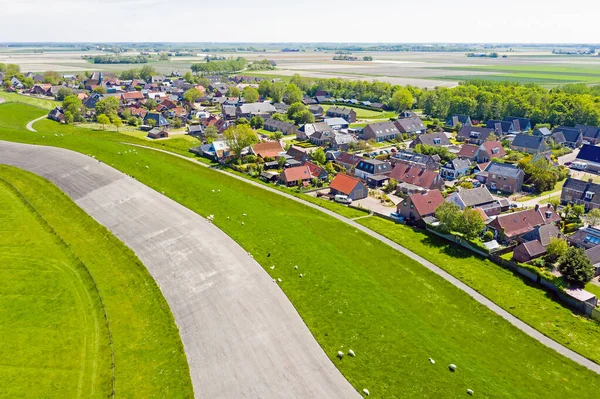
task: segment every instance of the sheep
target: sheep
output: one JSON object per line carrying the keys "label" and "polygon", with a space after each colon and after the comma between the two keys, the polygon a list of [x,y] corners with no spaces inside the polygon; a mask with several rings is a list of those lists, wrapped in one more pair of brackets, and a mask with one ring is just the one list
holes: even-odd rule
{"label": "sheep", "polygon": [[452,364],[450,364],[449,367],[450,371],[454,372],[455,370],[456,372],[457,366],[453,364]]}
{"label": "sheep", "polygon": [[149,167],[150,166],[146,165],[146,169],[149,169]]}
{"label": "sheep", "polygon": [[275,268],[274,264],[273,266],[270,267],[271,270],[274,270]]}
{"label": "sheep", "polygon": [[467,389],[467,394],[472,396],[474,393],[475,392],[471,389]]}
{"label": "sheep", "polygon": [[337,352],[337,357],[340,359],[342,359],[344,355],[344,353],[340,351]]}
{"label": "sheep", "polygon": [[429,360],[431,364],[435,364],[435,360],[434,360],[431,358],[429,358]]}
{"label": "sheep", "polygon": [[348,355],[352,357],[355,357],[355,354],[353,350],[351,348],[348,352]]}
{"label": "sheep", "polygon": [[243,215],[244,217],[248,215],[246,214],[245,212]]}
{"label": "sheep", "polygon": [[241,222],[242,227],[244,224],[244,222]]}
{"label": "sheep", "polygon": [[294,268],[296,271],[298,268],[297,264]]}
{"label": "sheep", "polygon": [[369,396],[370,394],[369,390],[367,389],[363,389],[363,392],[365,396]]}
{"label": "sheep", "polygon": [[58,137],[58,134],[55,134],[55,137]]}
{"label": "sheep", "polygon": [[302,278],[303,278],[303,274],[300,274],[299,277]]}
{"label": "sheep", "polygon": [[282,281],[282,280],[283,279],[279,278],[277,279],[280,284]]}

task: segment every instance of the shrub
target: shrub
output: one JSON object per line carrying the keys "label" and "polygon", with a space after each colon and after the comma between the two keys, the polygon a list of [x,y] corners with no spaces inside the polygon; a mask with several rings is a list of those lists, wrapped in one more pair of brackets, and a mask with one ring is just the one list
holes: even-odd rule
{"label": "shrub", "polygon": [[487,231],[484,235],[483,237],[483,241],[486,242],[492,241],[494,238],[494,236],[492,232],[491,231]]}

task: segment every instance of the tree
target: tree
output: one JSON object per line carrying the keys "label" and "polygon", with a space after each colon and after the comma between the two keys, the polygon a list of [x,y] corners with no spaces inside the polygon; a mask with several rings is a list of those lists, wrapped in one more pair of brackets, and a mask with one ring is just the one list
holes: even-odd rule
{"label": "tree", "polygon": [[303,98],[303,94],[302,90],[295,85],[294,84],[290,84],[286,87],[284,96],[286,97],[285,99],[285,103],[288,104],[292,104],[297,102],[301,102]]}
{"label": "tree", "polygon": [[115,97],[108,97],[97,102],[95,106],[96,115],[104,114],[105,115],[110,115],[118,113],[119,104],[119,100]]}
{"label": "tree", "polygon": [[230,97],[239,97],[241,93],[240,92],[239,88],[238,88],[235,86],[230,86],[228,89],[227,96]]}
{"label": "tree", "polygon": [[144,107],[150,111],[151,111],[156,108],[158,104],[156,100],[149,98],[151,99],[147,99],[144,103]]}
{"label": "tree", "polygon": [[569,246],[566,240],[560,238],[552,237],[546,248],[548,260],[552,263],[566,254]]}
{"label": "tree", "polygon": [[458,223],[461,216],[461,210],[459,206],[453,203],[449,202],[443,202],[435,211],[436,218],[440,221],[440,226],[444,232],[448,232],[457,230]]}
{"label": "tree", "polygon": [[183,76],[183,78],[187,83],[194,84],[196,80],[193,74],[189,71],[187,71]]}
{"label": "tree", "polygon": [[395,192],[396,189],[398,185],[398,181],[397,181],[393,178],[389,180],[387,184],[384,188],[384,192],[389,193]]}
{"label": "tree", "polygon": [[100,114],[97,118],[97,122],[102,125],[103,130],[105,130],[105,125],[110,124],[111,121],[110,120],[108,116],[104,114]]}
{"label": "tree", "polygon": [[242,96],[243,96],[245,102],[248,103],[254,103],[258,101],[260,96],[260,95],[257,89],[256,89],[252,87],[248,86],[244,88]]}
{"label": "tree", "polygon": [[214,126],[212,125],[205,128],[204,133],[204,137],[209,144],[218,139],[219,137],[218,133],[218,129]]}
{"label": "tree", "polygon": [[331,175],[333,175],[336,171],[335,166],[334,168],[333,162],[327,162],[324,167],[325,170]]}
{"label": "tree", "polygon": [[123,123],[120,117],[116,114],[111,114],[110,116],[110,120],[113,126],[115,126],[115,127],[118,133],[120,127],[124,124]]}
{"label": "tree", "polygon": [[148,125],[152,128],[156,127],[157,123],[155,119],[148,119],[147,124],[148,122]]}
{"label": "tree", "polygon": [[258,137],[255,131],[247,124],[243,124],[230,127],[224,132],[225,139],[229,148],[236,156],[239,159],[243,150],[247,147],[258,142]]}
{"label": "tree", "polygon": [[585,221],[591,226],[596,226],[600,225],[600,209],[596,208],[590,210],[588,214],[585,217]]}
{"label": "tree", "polygon": [[281,82],[276,82],[271,86],[269,94],[271,98],[274,103],[281,103],[286,90],[286,87],[285,83]]}
{"label": "tree", "polygon": [[73,91],[70,89],[66,87],[61,87],[58,91],[56,97],[56,98],[58,101],[62,101],[67,97],[71,95],[73,95]]}
{"label": "tree", "polygon": [[180,117],[175,117],[172,123],[173,127],[177,129],[182,127],[183,123]]}
{"label": "tree", "polygon": [[324,148],[319,147],[318,149],[314,151],[310,154],[311,160],[320,165],[325,165],[326,163],[326,155],[323,149]]}
{"label": "tree", "polygon": [[152,66],[146,65],[141,68],[141,69],[139,73],[139,77],[144,80],[147,81],[151,79],[153,75],[156,75],[156,71]]}
{"label": "tree", "polygon": [[250,120],[250,126],[255,129],[259,129],[263,127],[264,123],[264,119],[260,116],[253,116]]}
{"label": "tree", "polygon": [[107,91],[104,87],[100,86],[97,87],[93,89],[93,93],[104,94],[108,93],[107,92]]}
{"label": "tree", "polygon": [[584,205],[573,205],[572,210],[572,212],[575,218],[580,219],[582,215],[583,216],[585,212],[585,208]]}
{"label": "tree", "polygon": [[464,237],[468,240],[472,240],[480,236],[482,232],[485,227],[485,223],[480,213],[476,210],[468,207],[462,213],[458,219],[457,231],[463,234]]}
{"label": "tree", "polygon": [[263,97],[267,97],[270,96],[270,93],[273,85],[271,81],[266,79],[265,80],[261,80],[259,83],[258,90],[259,94]]}
{"label": "tree", "polygon": [[198,99],[202,97],[202,93],[199,89],[195,88],[189,88],[184,94],[184,100],[191,104],[192,104]]}
{"label": "tree", "polygon": [[594,277],[594,268],[583,249],[575,247],[570,247],[565,254],[560,260],[558,265],[558,269],[566,281],[574,285],[582,287]]}
{"label": "tree", "polygon": [[244,117],[241,117],[237,119],[236,122],[237,125],[248,125],[249,123],[248,119]]}
{"label": "tree", "polygon": [[401,87],[395,91],[391,98],[390,103],[391,108],[398,112],[400,112],[407,109],[411,109],[414,103],[414,99],[411,93],[408,89]]}
{"label": "tree", "polygon": [[283,137],[283,133],[279,131],[277,131],[273,133],[273,138],[276,140],[281,140]]}
{"label": "tree", "polygon": [[74,95],[69,95],[63,100],[62,107],[64,112],[66,113],[68,112],[72,117],[73,121],[77,122],[83,120],[82,113],[83,105],[82,100],[78,97]]}

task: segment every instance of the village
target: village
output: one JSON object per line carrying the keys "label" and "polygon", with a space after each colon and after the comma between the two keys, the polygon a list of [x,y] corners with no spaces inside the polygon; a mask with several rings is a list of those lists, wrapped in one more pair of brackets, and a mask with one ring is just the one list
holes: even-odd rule
{"label": "village", "polygon": [[593,266],[594,274],[573,281],[574,287],[566,292],[578,301],[597,305],[597,296],[580,288],[589,281],[600,288],[600,228],[600,153],[600,127],[584,125],[567,126],[535,125],[527,118],[507,116],[502,119],[481,121],[464,114],[451,114],[444,120],[432,118],[408,103],[360,101],[354,98],[335,98],[328,91],[318,90],[310,95],[294,84],[272,79],[243,76],[198,76],[174,72],[169,76],[158,75],[121,79],[113,73],[97,72],[83,76],[69,75],[53,76],[29,73],[19,76],[0,76],[6,90],[64,102],[48,113],[48,118],[62,124],[93,121],[101,125],[128,126],[141,132],[150,140],[164,140],[181,135],[197,138],[199,143],[188,151],[217,165],[286,190],[311,196],[320,201],[332,201],[443,236],[500,262],[524,268],[550,280],[561,277],[559,258],[569,250],[579,248],[581,255]]}

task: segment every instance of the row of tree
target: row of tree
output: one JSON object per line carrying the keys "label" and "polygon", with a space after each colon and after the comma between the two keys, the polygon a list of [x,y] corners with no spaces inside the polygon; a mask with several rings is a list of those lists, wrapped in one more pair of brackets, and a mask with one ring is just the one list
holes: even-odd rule
{"label": "row of tree", "polygon": [[242,57],[235,58],[231,58],[226,60],[218,61],[210,61],[205,63],[193,64],[190,69],[195,73],[203,75],[210,74],[214,74],[233,73],[241,71],[246,67],[247,61]]}

